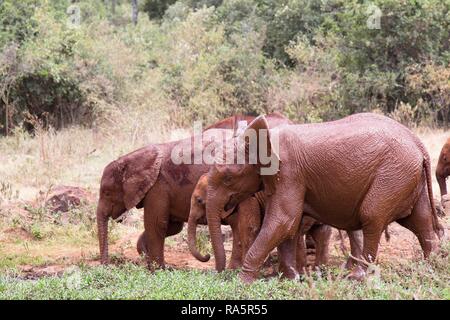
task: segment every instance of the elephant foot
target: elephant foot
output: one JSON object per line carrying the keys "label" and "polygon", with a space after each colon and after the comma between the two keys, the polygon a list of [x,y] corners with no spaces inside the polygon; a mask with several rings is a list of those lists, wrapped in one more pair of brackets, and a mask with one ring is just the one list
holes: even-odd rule
{"label": "elephant foot", "polygon": [[295,280],[299,280],[300,278],[300,276],[298,272],[295,267],[289,266],[285,266],[281,267],[281,265],[279,270],[283,279],[284,278]]}
{"label": "elephant foot", "polygon": [[110,263],[109,256],[102,256],[104,257],[100,257],[100,264],[103,265],[108,265]]}
{"label": "elephant foot", "polygon": [[239,273],[239,277],[242,282],[246,284],[250,284],[256,281],[258,278],[255,272],[246,272],[242,271]]}
{"label": "elephant foot", "polygon": [[309,274],[308,269],[306,266],[299,266],[297,269],[298,273],[301,275],[305,275]]}
{"label": "elephant foot", "polygon": [[228,269],[234,270],[238,269],[242,267],[242,264],[238,262],[232,262],[234,261],[230,262],[229,267],[228,265]]}
{"label": "elephant foot", "polygon": [[234,263],[230,263],[228,267],[228,269],[232,270],[236,270],[241,268],[242,266],[242,264]]}
{"label": "elephant foot", "polygon": [[347,270],[352,270],[355,265],[355,261],[350,257],[349,256],[345,263],[343,263],[342,268],[345,268]]}
{"label": "elephant foot", "polygon": [[147,267],[150,272],[153,272],[157,270],[162,270],[166,269],[166,267],[164,263],[157,263],[156,261],[152,261],[147,263]]}
{"label": "elephant foot", "polygon": [[366,276],[366,272],[365,271],[362,267],[358,265],[359,266],[355,266],[352,271],[346,278],[351,280],[362,281],[364,280]]}

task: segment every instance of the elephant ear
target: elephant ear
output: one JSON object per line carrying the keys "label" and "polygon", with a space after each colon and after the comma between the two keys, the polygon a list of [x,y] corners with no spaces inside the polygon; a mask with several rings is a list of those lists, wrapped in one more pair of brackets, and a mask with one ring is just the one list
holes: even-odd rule
{"label": "elephant ear", "polygon": [[160,170],[162,159],[162,155],[159,148],[155,146],[147,146],[133,152],[122,159],[122,168],[123,172],[122,179],[122,185],[124,196],[124,203],[127,210],[131,209],[139,204],[157,180]]}
{"label": "elephant ear", "polygon": [[[255,163],[259,168],[261,177],[264,185],[265,193],[268,195],[274,194],[276,183],[279,178],[278,174],[281,161],[278,152],[278,133],[277,129],[269,130],[269,125],[266,118],[262,115],[253,120],[244,131],[241,136],[245,146],[246,157],[250,162],[252,158],[257,161]],[[245,139],[245,137],[249,137],[249,139]]]}

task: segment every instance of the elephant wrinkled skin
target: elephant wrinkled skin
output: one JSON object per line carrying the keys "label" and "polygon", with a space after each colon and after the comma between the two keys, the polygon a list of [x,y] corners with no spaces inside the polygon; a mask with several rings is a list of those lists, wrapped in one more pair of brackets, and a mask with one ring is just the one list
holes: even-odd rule
{"label": "elephant wrinkled skin", "polygon": [[[221,223],[231,226],[233,236],[232,251],[229,268],[234,269],[240,267],[250,247],[253,243],[260,229],[263,218],[265,205],[265,193],[261,191],[238,204],[226,218],[222,219]],[[314,219],[309,216],[305,215],[302,219],[297,245],[296,255],[297,263],[296,267],[299,272],[303,272],[306,267],[306,252],[305,235],[311,236],[316,252],[315,266],[318,267],[327,263],[328,259],[328,247],[331,234],[331,227],[323,224]],[[210,256],[208,255],[203,256],[198,250],[196,246],[196,231],[197,225],[200,221],[204,221],[206,217],[206,205],[207,197],[208,175],[206,174],[201,176],[195,188],[191,198],[191,209],[188,222],[188,243],[190,251],[194,257],[200,261],[205,262],[209,260]],[[283,274],[287,272],[284,260],[284,256],[280,255],[280,270]],[[307,207],[305,213],[307,214]]]}
{"label": "elephant wrinkled skin", "polygon": [[[258,158],[257,164],[221,164],[221,160],[209,170],[208,198],[206,206],[208,223],[216,261],[216,267],[219,271],[224,269],[224,248],[221,240],[220,218],[235,199],[242,200],[264,188],[267,196],[266,211],[261,230],[246,256],[240,276],[243,281],[250,282],[256,279],[259,270],[270,251],[277,246],[288,256],[295,244],[295,236],[298,231],[305,201],[314,211],[313,218],[339,229],[350,230],[362,229],[363,237],[362,253],[358,258],[375,263],[380,238],[383,231],[389,223],[396,221],[413,232],[418,238],[425,257],[438,248],[437,236],[442,237],[443,229],[438,220],[433,203],[431,180],[430,158],[422,143],[410,130],[392,119],[374,114],[361,113],[335,121],[316,124],[286,125],[270,130],[265,140],[256,140],[258,151],[264,144],[273,161],[280,160],[278,173],[274,175],[260,175],[265,164]],[[245,137],[252,129],[258,133],[262,130],[269,130],[265,116],[259,116],[241,133]],[[359,262],[351,273],[350,278],[361,279],[365,273],[365,264]],[[252,149],[243,137],[235,137],[234,149],[243,148],[248,154]],[[277,155],[272,144],[273,137],[278,137],[280,151]],[[289,264],[293,270],[295,265],[294,257],[290,257]]]}
{"label": "elephant wrinkled skin", "polygon": [[[146,257],[149,268],[158,267],[164,267],[164,242],[166,237],[179,233],[188,219],[190,204],[190,198],[195,185],[202,174],[208,172],[210,165],[204,163],[196,164],[175,164],[171,158],[173,150],[188,150],[190,158],[194,159],[193,137],[166,143],[149,145],[123,156],[107,165],[104,170],[101,180],[97,212],[97,220],[101,263],[108,263],[108,218],[118,219],[124,212],[134,207],[144,208],[144,218],[145,234],[140,237],[138,247],[141,252],[145,247]],[[212,145],[211,137],[223,134],[230,137],[234,134],[232,130],[214,129],[214,125],[202,133],[202,149]],[[279,114],[273,114],[268,116],[269,123],[289,123],[288,119]],[[216,125],[223,128],[228,125],[230,129],[235,129],[236,120],[223,120]]]}

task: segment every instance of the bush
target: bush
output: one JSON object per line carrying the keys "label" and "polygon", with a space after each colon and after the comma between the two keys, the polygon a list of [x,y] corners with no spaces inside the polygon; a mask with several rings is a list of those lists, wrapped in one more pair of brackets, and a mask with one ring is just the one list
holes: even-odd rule
{"label": "bush", "polygon": [[146,0],[143,5],[142,7],[143,11],[147,13],[149,18],[152,19],[161,19],[163,16],[168,7],[176,2],[176,0]]}
{"label": "bush", "polygon": [[38,7],[39,0],[12,1],[6,0],[1,2],[0,3],[0,49],[4,48],[5,45],[12,42],[21,43],[30,37],[34,35],[34,28],[38,22],[33,17],[34,10]]}
{"label": "bush", "polygon": [[406,85],[405,80],[408,66],[430,59],[448,64],[449,42],[449,27],[448,14],[450,10],[450,1],[425,0],[421,1],[376,1],[371,4],[379,8],[381,13],[379,28],[370,29],[367,24],[371,13],[370,4],[362,4],[355,0],[345,2],[333,19],[328,19],[326,25],[330,33],[334,34],[339,40],[337,47],[338,51],[339,64],[342,69],[342,103],[348,107],[351,113],[365,110],[380,109],[386,113],[393,112],[400,102],[415,104],[406,91]]}
{"label": "bush", "polygon": [[[152,128],[155,121],[169,127],[189,124],[193,120],[201,118],[209,123],[235,113],[256,114],[278,110],[301,122],[332,120],[356,112],[379,110],[386,114],[405,114],[415,123],[447,125],[449,116],[447,73],[450,59],[449,24],[450,1],[429,0],[411,1],[378,0],[370,4],[365,2],[334,0],[323,2],[304,0],[267,1],[263,0],[193,0],[165,1],[149,0],[141,3],[141,9],[146,10],[152,19],[140,19],[136,27],[130,21],[130,2],[119,0],[113,16],[108,2],[81,0],[74,3],[80,10],[81,24],[75,29],[68,24],[70,0],[17,2],[6,0],[0,6],[0,48],[0,114],[3,133],[8,133],[17,125],[32,131],[34,123],[60,128],[70,125],[97,126],[128,132],[135,139],[146,134],[146,128]],[[379,29],[369,28],[368,23],[378,9],[381,13]]]}
{"label": "bush", "polygon": [[450,67],[430,61],[422,66],[417,64],[406,68],[406,92],[410,101],[414,102],[417,107],[416,115],[416,119],[433,119],[444,124],[445,127],[448,127],[449,112],[450,106]]}
{"label": "bush", "polygon": [[161,86],[172,102],[177,119],[181,120],[180,124],[187,124],[193,119],[201,118],[211,123],[218,118],[238,113],[256,114],[264,111],[265,101],[265,94],[270,82],[270,73],[274,69],[261,53],[262,39],[257,32],[249,32],[244,36],[237,34],[232,35],[228,41],[223,27],[214,24],[213,9],[212,7],[190,12],[185,20],[174,23],[167,21],[163,24],[168,34],[168,39],[184,39],[180,41],[173,41],[169,40],[164,43],[157,63],[163,74]]}

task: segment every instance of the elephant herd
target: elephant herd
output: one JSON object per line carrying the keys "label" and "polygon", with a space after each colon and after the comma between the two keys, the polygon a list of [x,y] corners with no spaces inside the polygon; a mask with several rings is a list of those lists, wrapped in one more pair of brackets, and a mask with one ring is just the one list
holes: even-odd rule
{"label": "elephant herd", "polygon": [[[347,232],[350,241],[351,255],[346,265],[351,271],[349,277],[353,279],[364,279],[367,263],[375,262],[381,235],[390,223],[397,222],[414,233],[420,242],[425,258],[438,249],[439,241],[445,231],[439,222],[433,202],[430,158],[423,144],[408,128],[389,118],[377,114],[360,113],[336,121],[313,124],[294,124],[278,112],[264,116],[234,116],[207,127],[200,135],[200,143],[195,143],[196,136],[177,141],[149,145],[119,158],[105,167],[101,181],[97,213],[98,232],[101,263],[108,263],[108,218],[116,219],[133,207],[144,208],[144,230],[137,243],[138,252],[144,255],[150,269],[164,267],[164,244],[165,238],[179,233],[188,221],[188,244],[191,252],[200,262],[209,260],[209,255],[203,256],[196,247],[196,229],[198,224],[208,224],[217,270],[224,271],[226,261],[221,224],[231,225],[233,238],[232,253],[228,268],[241,268],[240,277],[244,282],[251,282],[258,278],[260,270],[270,252],[277,247],[280,274],[288,278],[297,278],[306,268],[306,253],[305,234],[314,241],[316,252],[315,266],[327,263],[331,226]],[[441,153],[436,173],[442,195],[446,194],[445,179],[450,173],[450,138]],[[199,151],[210,151],[214,161],[174,161],[174,155],[181,151],[184,159],[195,159]],[[243,120],[250,123],[236,131],[237,124]]]}

